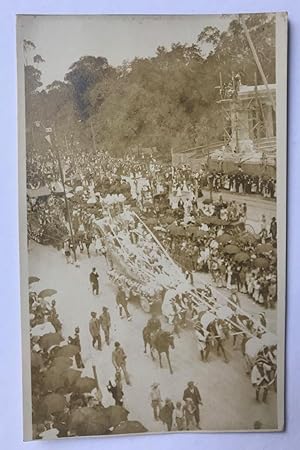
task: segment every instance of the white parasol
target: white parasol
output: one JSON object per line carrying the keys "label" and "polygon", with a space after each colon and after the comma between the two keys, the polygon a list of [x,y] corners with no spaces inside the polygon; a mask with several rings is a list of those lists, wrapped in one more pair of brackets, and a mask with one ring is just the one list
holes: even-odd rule
{"label": "white parasol", "polygon": [[245,352],[249,357],[254,358],[263,347],[264,345],[261,339],[260,339],[256,337],[251,337],[246,343],[245,348]]}
{"label": "white parasol", "polygon": [[210,312],[205,312],[207,313],[204,313],[200,320],[201,323],[204,328],[207,329],[208,325],[216,319],[216,316]]}
{"label": "white parasol", "polygon": [[32,327],[31,334],[33,336],[42,336],[48,333],[55,333],[56,331],[53,325],[49,322],[45,322],[45,323],[38,325],[36,325],[33,329]]}

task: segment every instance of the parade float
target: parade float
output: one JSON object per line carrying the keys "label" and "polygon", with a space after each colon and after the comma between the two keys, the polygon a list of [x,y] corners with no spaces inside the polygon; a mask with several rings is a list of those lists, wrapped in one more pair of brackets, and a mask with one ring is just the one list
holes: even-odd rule
{"label": "parade float", "polygon": [[[173,260],[153,233],[138,215],[125,202],[125,198],[121,195],[108,195],[102,200],[104,215],[102,219],[96,220],[95,224],[103,238],[109,267],[108,273],[112,282],[128,291],[132,292],[139,297],[141,306],[145,312],[150,312],[155,304],[159,304],[161,313],[165,316],[170,324],[174,323],[175,316],[181,316],[189,311],[190,323],[194,329],[206,329],[212,321],[223,321],[232,334],[242,334],[249,338],[268,332],[264,326],[253,316],[239,307],[220,291],[197,280],[197,288],[188,280],[185,273]],[[276,341],[275,335],[273,341]]]}

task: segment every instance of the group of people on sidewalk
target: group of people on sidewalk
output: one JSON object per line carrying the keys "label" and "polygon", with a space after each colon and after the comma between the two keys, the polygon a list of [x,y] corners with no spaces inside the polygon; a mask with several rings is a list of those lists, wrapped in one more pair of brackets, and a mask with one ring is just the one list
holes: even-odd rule
{"label": "group of people on sidewalk", "polygon": [[199,390],[195,385],[193,381],[189,381],[186,388],[183,393],[182,401],[178,401],[174,404],[171,399],[166,398],[164,403],[163,403],[159,386],[161,385],[156,382],[152,384],[150,394],[151,406],[153,410],[154,419],[157,421],[161,420],[166,426],[168,431],[175,429],[179,431],[200,429],[200,405],[202,405],[202,399]]}

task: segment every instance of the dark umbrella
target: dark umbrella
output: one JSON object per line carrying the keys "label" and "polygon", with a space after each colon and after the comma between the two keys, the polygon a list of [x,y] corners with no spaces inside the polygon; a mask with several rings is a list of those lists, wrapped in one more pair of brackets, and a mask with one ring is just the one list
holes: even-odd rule
{"label": "dark umbrella", "polygon": [[65,392],[72,392],[72,387],[76,382],[76,380],[80,377],[81,373],[79,370],[71,369],[72,368],[67,369],[63,369],[59,367],[54,366],[47,370],[44,376],[44,385],[47,389],[51,391],[55,391],[60,388],[64,388]]}
{"label": "dark umbrella", "polygon": [[35,283],[41,280],[39,279],[41,278],[39,278],[35,276],[30,276],[28,280],[28,283],[31,284]]}
{"label": "dark umbrella", "polygon": [[240,249],[235,245],[230,245],[232,244],[225,246],[224,251],[226,253],[231,254],[235,254],[240,252]]}
{"label": "dark umbrella", "polygon": [[227,222],[222,220],[217,217],[214,216],[210,218],[211,220],[210,219],[210,224],[217,225],[226,225],[227,223]]}
{"label": "dark umbrella", "polygon": [[79,347],[71,344],[69,344],[60,348],[57,352],[56,356],[72,357],[79,352]]}
{"label": "dark umbrella", "polygon": [[211,199],[207,198],[203,200],[203,204],[207,204],[206,205],[213,203],[213,201]]}
{"label": "dark umbrella", "polygon": [[146,224],[151,226],[152,224],[152,226],[157,224],[157,219],[153,218],[148,218],[146,219],[145,220]]}
{"label": "dark umbrella", "polygon": [[269,266],[270,262],[265,258],[260,257],[255,260],[255,266],[258,268],[267,268]]}
{"label": "dark umbrella", "polygon": [[250,243],[250,244],[256,242],[259,238],[256,234],[248,232],[246,232],[246,233],[239,237],[239,239],[241,242]]}
{"label": "dark umbrella", "polygon": [[273,249],[273,245],[269,243],[265,243],[267,244],[261,244],[257,245],[256,250],[257,253],[260,254],[271,252]]}
{"label": "dark umbrella", "polygon": [[167,230],[171,233],[176,232],[176,231],[178,227],[178,225],[174,222],[170,224],[167,228]]}
{"label": "dark umbrella", "polygon": [[168,217],[163,217],[160,219],[161,223],[166,224],[172,224],[174,222],[174,218],[170,216],[166,216]]}
{"label": "dark umbrella", "polygon": [[56,294],[58,292],[54,289],[45,289],[41,291],[38,295],[38,297],[44,299],[44,298],[52,296]]}
{"label": "dark umbrella", "polygon": [[62,336],[58,333],[48,333],[39,338],[39,343],[40,347],[44,350],[48,350],[51,346],[60,344],[63,340]]}
{"label": "dark umbrella", "polygon": [[225,233],[221,235],[216,238],[216,240],[220,243],[228,243],[228,242],[233,240],[233,236],[230,235],[226,233]]}
{"label": "dark umbrella", "polygon": [[38,368],[43,366],[43,359],[40,353],[34,352],[35,351],[31,352],[31,366],[34,367]]}
{"label": "dark umbrella", "polygon": [[186,234],[190,236],[192,235],[196,235],[199,230],[198,226],[192,225],[188,227],[186,231]]}
{"label": "dark umbrella", "polygon": [[120,434],[139,433],[143,433],[148,431],[140,422],[136,421],[125,421],[121,423],[113,430],[112,434]]}
{"label": "dark umbrella", "polygon": [[210,224],[212,223],[211,220],[213,218],[205,216],[201,216],[197,219],[197,223],[202,224],[202,223],[206,224]]}
{"label": "dark umbrella", "polygon": [[239,262],[243,262],[249,259],[249,255],[245,252],[238,252],[240,253],[236,253],[233,258],[235,260],[233,261]]}
{"label": "dark umbrella", "polygon": [[81,377],[83,378],[78,378],[75,384],[75,386],[78,391],[78,392],[85,393],[90,392],[96,387],[96,383],[94,378],[86,377]]}
{"label": "dark umbrella", "polygon": [[108,419],[105,414],[105,410],[95,407],[84,407],[75,410],[71,415],[69,425],[69,427],[71,434],[79,436],[100,435],[104,434],[108,431],[109,425]]}
{"label": "dark umbrella", "polygon": [[54,359],[52,363],[52,367],[56,367],[56,368],[64,370],[70,368],[72,365],[72,359],[68,357],[60,356]]}
{"label": "dark umbrella", "polygon": [[111,427],[115,427],[124,421],[127,421],[129,411],[124,408],[124,407],[118,405],[114,405],[106,408],[105,409],[105,413],[109,421],[110,428]]}
{"label": "dark umbrella", "polygon": [[64,396],[60,394],[55,393],[51,393],[46,396],[44,400],[44,403],[47,409],[48,413],[52,414],[55,413],[63,411],[66,405],[66,401]]}

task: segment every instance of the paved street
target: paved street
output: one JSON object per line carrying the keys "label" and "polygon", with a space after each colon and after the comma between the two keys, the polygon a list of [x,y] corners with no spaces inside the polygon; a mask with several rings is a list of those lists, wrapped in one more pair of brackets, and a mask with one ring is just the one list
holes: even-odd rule
{"label": "paved street", "polygon": [[[91,366],[95,363],[104,398],[103,402],[106,406],[114,402],[105,387],[109,380],[114,378],[114,370],[111,360],[111,355],[114,340],[119,341],[127,353],[128,369],[131,379],[132,386],[124,385],[125,405],[129,410],[131,420],[138,419],[151,431],[164,431],[164,424],[153,421],[149,398],[150,386],[154,381],[160,382],[162,398],[170,397],[174,402],[181,399],[188,380],[195,380],[203,399],[200,424],[203,430],[216,430],[249,429],[258,419],[264,428],[276,428],[276,394],[270,390],[267,404],[256,404],[255,393],[245,372],[241,352],[233,350],[231,341],[226,343],[230,362],[227,364],[215,354],[210,355],[209,363],[201,362],[194,335],[191,330],[183,331],[180,338],[175,338],[175,349],[171,351],[171,360],[174,371],[173,376],[169,372],[166,361],[163,357],[163,369],[159,368],[158,360],[152,361],[149,354],[145,355],[143,351],[142,329],[150,317],[138,306],[130,304],[129,308],[132,315],[132,322],[119,318],[115,297],[115,289],[106,276],[106,264],[104,258],[93,256],[89,260],[85,254],[80,259],[80,267],[66,264],[63,254],[50,247],[42,246],[31,242],[31,249],[29,255],[29,274],[40,277],[41,281],[36,285],[37,289],[52,288],[56,289],[57,310],[63,324],[63,333],[65,337],[73,334],[75,326],[79,325],[83,359],[86,366],[84,374],[92,376]],[[91,310],[99,313],[104,305],[109,307],[112,320],[112,343],[101,352],[92,348],[88,327]],[[92,295],[89,283],[89,273],[94,265],[100,274],[100,295],[96,297]],[[259,308],[243,295],[241,297],[242,306],[249,311],[259,312]],[[267,313],[267,320],[271,329],[275,330],[275,312]],[[196,274],[196,281],[209,281],[208,275]],[[167,324],[162,325],[167,328]]]}

